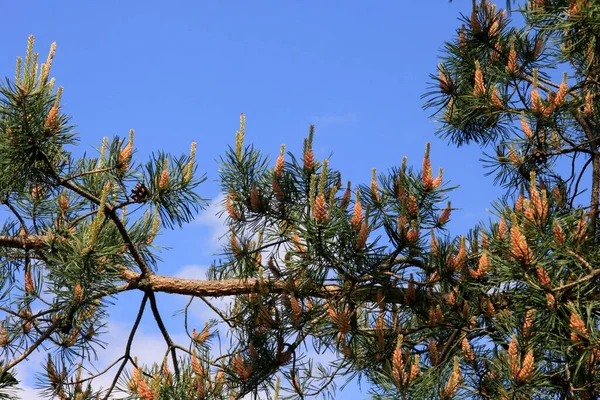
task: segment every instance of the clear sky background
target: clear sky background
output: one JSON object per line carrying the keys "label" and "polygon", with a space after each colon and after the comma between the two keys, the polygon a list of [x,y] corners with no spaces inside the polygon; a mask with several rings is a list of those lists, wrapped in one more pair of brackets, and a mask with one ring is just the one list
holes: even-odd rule
{"label": "clear sky background", "polygon": [[[355,184],[369,181],[372,167],[382,171],[398,165],[406,154],[410,163],[419,169],[426,141],[431,142],[433,171],[443,166],[446,178],[461,187],[452,194],[453,205],[462,209],[453,213],[452,233],[460,234],[491,215],[486,210],[501,192],[484,176],[478,147],[453,148],[435,136],[436,124],[428,117],[432,110],[423,110],[420,96],[428,90],[428,75],[435,72],[443,42],[450,39],[462,22],[457,20],[461,12],[470,13],[471,1],[317,1],[301,0],[205,1],[4,1],[0,34],[3,40],[0,56],[0,74],[13,78],[16,55],[24,55],[28,34],[36,35],[36,49],[44,59],[51,42],[58,42],[52,74],[65,89],[62,104],[81,136],[81,153],[99,146],[103,136],[126,136],[130,127],[135,129],[139,161],[158,149],[178,154],[188,152],[191,140],[198,141],[198,170],[208,174],[209,179],[200,189],[204,198],[218,199],[217,159],[234,140],[240,111],[247,116],[247,140],[275,158],[282,142],[298,153],[310,124],[316,124],[315,155],[320,159],[333,154],[330,164]],[[162,253],[164,262],[159,265],[159,273],[200,278],[219,250],[216,239],[224,231],[213,206],[182,230],[164,233],[157,243],[173,248]],[[119,356],[141,295],[136,293],[118,298],[105,339],[111,344],[98,363],[103,364]],[[143,360],[162,359],[163,343],[150,320],[145,320],[136,349]],[[45,355],[35,355],[18,373],[28,387],[33,386],[33,373]],[[160,296],[160,307],[168,317],[185,303],[183,298]],[[200,328],[211,315],[198,305],[191,325]],[[365,388],[361,393],[352,386],[339,396],[348,399],[368,398]],[[180,320],[172,320],[174,337],[183,339]]]}

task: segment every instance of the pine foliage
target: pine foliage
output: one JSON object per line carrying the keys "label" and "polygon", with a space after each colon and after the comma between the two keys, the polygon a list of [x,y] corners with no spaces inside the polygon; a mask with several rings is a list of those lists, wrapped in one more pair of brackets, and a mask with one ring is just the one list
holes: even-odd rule
{"label": "pine foliage", "polygon": [[[480,144],[491,172],[507,192],[496,204],[496,217],[455,238],[445,230],[454,213],[450,199],[452,188],[432,166],[428,144],[417,168],[406,162],[383,173],[373,170],[371,182],[362,185],[344,181],[333,160],[314,157],[315,128],[311,126],[300,155],[282,150],[274,161],[246,141],[245,117],[242,113],[235,142],[219,160],[223,218],[229,229],[222,257],[210,269],[209,280],[198,281],[160,275],[153,238],[162,230],[188,223],[205,203],[196,190],[204,178],[195,176],[195,143],[187,155],[154,154],[145,165],[135,161],[133,137],[104,139],[97,156],[75,159],[69,151],[78,139],[60,105],[61,92],[48,77],[54,51],[39,68],[31,37],[24,62],[19,59],[16,77],[0,87],[0,201],[9,216],[0,232],[1,308],[0,338],[2,383],[14,385],[13,367],[43,346],[52,350],[38,383],[48,397],[86,399],[109,398],[120,390],[133,399],[231,399],[252,395],[270,398],[335,398],[339,377],[366,380],[375,399],[594,399],[600,397],[599,279],[598,213],[600,190],[600,158],[597,121],[600,63],[598,19],[600,5],[587,1],[532,0],[520,9],[525,26],[516,28],[507,14],[486,1],[476,4],[446,48],[426,101],[441,122],[440,135],[454,145]],[[144,292],[124,353],[106,373],[115,377],[110,388],[96,388],[84,364],[102,350],[108,305],[114,295],[131,289]],[[130,351],[145,310],[149,309],[165,340],[165,360],[152,366],[142,366]],[[163,322],[155,292],[190,295],[185,312],[188,343],[176,343]],[[187,325],[187,312],[195,297],[206,302],[219,318],[197,331]],[[231,346],[218,353],[219,329],[228,331]],[[224,309],[216,308],[208,297],[229,297],[232,303]],[[326,366],[314,362],[313,353],[334,355]]]}

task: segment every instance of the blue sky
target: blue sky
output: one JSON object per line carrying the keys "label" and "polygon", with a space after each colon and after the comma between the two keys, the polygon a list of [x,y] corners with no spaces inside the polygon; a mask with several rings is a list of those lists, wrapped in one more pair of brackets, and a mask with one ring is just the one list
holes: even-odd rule
{"label": "blue sky", "polygon": [[[419,168],[426,142],[432,142],[432,167],[444,167],[446,179],[461,186],[452,195],[453,205],[463,210],[454,212],[453,232],[460,233],[491,215],[485,211],[500,192],[484,174],[476,147],[456,149],[435,137],[436,125],[422,108],[421,95],[427,91],[428,74],[435,72],[443,42],[454,34],[460,12],[470,13],[471,1],[327,1],[290,0],[266,1],[86,1],[35,2],[25,1],[4,3],[4,20],[0,27],[3,44],[0,60],[1,75],[13,77],[15,56],[23,55],[28,35],[36,35],[36,49],[44,58],[51,42],[58,42],[52,74],[65,89],[62,104],[81,136],[81,152],[99,146],[103,136],[126,135],[130,128],[136,129],[136,144],[140,161],[158,149],[176,153],[188,152],[191,140],[198,141],[198,168],[210,178],[201,189],[202,196],[213,199],[218,196],[217,159],[234,140],[240,111],[247,116],[247,140],[275,157],[282,142],[292,151],[298,151],[311,123],[316,125],[315,154],[322,159],[332,153],[331,165],[354,183],[368,182],[373,166],[381,171],[400,164],[403,155],[409,156],[409,163]],[[174,248],[164,253],[160,273],[193,276],[214,259],[214,239],[220,230],[213,208],[183,230],[165,233],[158,243]],[[125,333],[134,311],[121,305],[114,311],[110,335],[118,337],[121,328]],[[170,302],[165,309],[181,307],[180,299],[160,298]],[[155,333],[148,320],[146,336],[152,342]],[[198,312],[197,326],[202,328],[206,313]],[[125,298],[137,301],[138,294]],[[368,395],[352,393],[357,399]]]}

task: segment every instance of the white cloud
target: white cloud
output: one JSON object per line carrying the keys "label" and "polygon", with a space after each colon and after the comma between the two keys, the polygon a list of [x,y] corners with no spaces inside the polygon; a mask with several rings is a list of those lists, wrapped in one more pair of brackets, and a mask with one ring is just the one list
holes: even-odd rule
{"label": "white cloud", "polygon": [[[202,301],[201,299],[194,299],[194,303],[188,308],[189,315],[202,324],[195,329],[203,328],[205,322],[211,319],[220,319],[219,315]],[[179,269],[175,275],[176,278],[206,280],[208,267],[199,265],[187,265]],[[204,298],[215,308],[221,311],[225,311],[232,303],[234,299],[233,295],[224,297],[219,297],[215,298],[211,297]]]}
{"label": "white cloud", "polygon": [[221,210],[221,205],[224,200],[224,195],[220,195],[212,201],[209,205],[195,220],[196,223],[205,226],[211,233],[209,242],[211,251],[218,251],[222,246],[223,242],[222,240],[228,232],[229,230],[225,222],[225,217],[220,217],[217,215]]}

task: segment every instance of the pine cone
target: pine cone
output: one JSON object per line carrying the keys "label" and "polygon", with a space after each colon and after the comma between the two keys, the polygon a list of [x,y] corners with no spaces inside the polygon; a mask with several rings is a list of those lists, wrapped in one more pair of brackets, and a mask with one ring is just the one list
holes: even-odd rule
{"label": "pine cone", "polygon": [[148,189],[144,184],[140,183],[138,183],[132,191],[130,196],[134,202],[139,203],[144,202],[149,197],[150,193]]}

